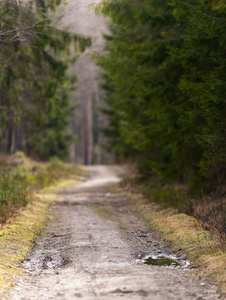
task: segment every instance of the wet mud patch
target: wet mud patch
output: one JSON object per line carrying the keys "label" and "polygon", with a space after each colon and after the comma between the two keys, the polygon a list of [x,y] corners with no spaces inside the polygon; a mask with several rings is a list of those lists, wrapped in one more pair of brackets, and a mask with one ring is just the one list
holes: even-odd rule
{"label": "wet mud patch", "polygon": [[119,289],[120,288],[116,289],[110,292],[111,293],[115,295],[115,296],[121,294],[129,294],[133,293],[133,290]]}
{"label": "wet mud patch", "polygon": [[30,258],[26,258],[22,263],[23,268],[26,269],[34,271],[36,270],[40,270],[53,269],[62,268],[66,266],[71,262],[69,258],[60,254],[55,255],[45,254],[40,254],[42,255],[37,255]]}
{"label": "wet mud patch", "polygon": [[60,213],[56,212],[55,203],[52,207],[52,211],[54,216],[52,219],[52,223],[50,223],[48,227],[43,230],[42,235],[35,243],[32,251],[28,255],[21,263],[22,268],[29,271],[38,271],[43,270],[63,268],[69,265],[71,262],[70,252],[72,251],[71,247],[75,246],[71,242],[71,238],[72,234],[70,229],[66,223],[62,222],[61,218]]}
{"label": "wet mud patch", "polygon": [[143,297],[146,297],[150,294],[147,291],[143,290],[129,290],[124,287],[123,289],[119,288],[116,289],[108,293],[113,294],[113,296],[117,296],[124,297],[122,296],[129,294],[127,295],[132,294],[136,294]]}

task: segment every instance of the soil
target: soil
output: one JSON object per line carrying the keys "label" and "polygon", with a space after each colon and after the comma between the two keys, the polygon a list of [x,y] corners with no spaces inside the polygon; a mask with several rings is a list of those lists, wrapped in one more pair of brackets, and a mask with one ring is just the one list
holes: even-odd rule
{"label": "soil", "polygon": [[[149,299],[153,300],[178,299],[220,299],[215,286],[209,285],[201,280],[190,278],[190,268],[183,252],[179,258],[174,257],[169,247],[150,227],[150,226],[135,209],[122,191],[108,188],[118,183],[124,171],[123,167],[109,166],[93,166],[88,168],[89,176],[86,181],[60,191],[52,208],[53,215],[50,223],[36,243],[33,250],[23,263],[24,275],[20,278],[11,294],[11,299],[16,300],[51,299],[68,300],[81,298],[86,299]],[[179,266],[172,263],[167,265],[145,264],[145,259],[151,258],[155,259],[160,258],[171,258],[179,263]]]}

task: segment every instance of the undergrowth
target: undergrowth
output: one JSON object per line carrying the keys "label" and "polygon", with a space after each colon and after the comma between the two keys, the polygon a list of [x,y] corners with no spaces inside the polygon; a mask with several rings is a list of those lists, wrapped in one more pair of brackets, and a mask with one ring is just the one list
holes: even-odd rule
{"label": "undergrowth", "polygon": [[78,167],[77,165],[66,164],[57,158],[53,158],[43,167],[44,166],[39,167],[35,167],[35,170],[31,173],[27,175],[25,180],[28,186],[39,189],[50,185],[60,179],[74,177],[79,172]]}
{"label": "undergrowth", "polygon": [[178,189],[173,186],[164,186],[166,187],[161,187],[151,188],[145,187],[142,189],[146,192],[144,193],[150,197],[153,201],[158,203],[159,204],[164,208],[169,208],[176,209],[181,212],[188,213],[186,214],[191,214],[193,210],[192,203],[192,202],[189,198],[186,191],[179,189]]}
{"label": "undergrowth", "polygon": [[0,223],[4,223],[13,213],[21,207],[27,205],[27,204],[31,199],[31,195],[23,181],[18,180],[11,175],[6,173],[4,170],[0,175]]}
{"label": "undergrowth", "polygon": [[19,208],[27,205],[33,198],[33,191],[50,185],[60,179],[71,178],[75,177],[79,172],[78,166],[64,163],[57,158],[53,158],[46,164],[33,161],[28,159],[21,151],[12,156],[2,158],[0,165],[0,223],[3,223],[16,212]]}

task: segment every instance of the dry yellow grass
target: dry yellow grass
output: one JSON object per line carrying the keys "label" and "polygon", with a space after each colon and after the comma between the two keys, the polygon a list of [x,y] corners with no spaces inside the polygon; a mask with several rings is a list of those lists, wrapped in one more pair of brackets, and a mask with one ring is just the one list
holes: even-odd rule
{"label": "dry yellow grass", "polygon": [[0,292],[0,299],[6,299],[10,289],[13,285],[17,277],[22,271],[20,267],[20,262],[24,259],[26,255],[32,247],[35,239],[40,233],[41,230],[50,215],[48,208],[54,199],[54,195],[50,194],[46,195],[41,195],[37,198],[25,208],[18,212],[18,214],[12,218],[1,228],[0,233],[0,283],[1,287]]}
{"label": "dry yellow grass", "polygon": [[47,187],[42,190],[43,193],[48,193],[55,192],[60,189],[68,187],[74,185],[78,182],[79,179],[82,179],[79,177],[75,179],[68,179],[62,180],[58,182],[54,183],[54,184]]}
{"label": "dry yellow grass", "polygon": [[50,204],[54,201],[55,197],[53,192],[61,188],[76,184],[77,180],[69,180],[60,181],[50,187],[43,189],[41,193],[35,197],[35,199],[24,208],[19,211],[16,216],[12,217],[7,223],[0,227],[0,299],[8,299],[10,289],[13,287],[16,279],[23,271],[21,267],[21,262],[26,256],[33,246],[35,240],[51,216],[49,209]]}

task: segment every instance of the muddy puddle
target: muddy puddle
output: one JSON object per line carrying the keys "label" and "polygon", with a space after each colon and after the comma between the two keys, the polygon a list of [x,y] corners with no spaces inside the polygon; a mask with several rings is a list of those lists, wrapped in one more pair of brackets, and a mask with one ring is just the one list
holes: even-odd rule
{"label": "muddy puddle", "polygon": [[141,259],[138,259],[137,262],[143,264],[149,265],[164,266],[169,266],[182,267],[183,269],[189,267],[190,263],[190,261],[185,259],[185,256],[182,255],[181,257],[177,258],[177,257],[173,255],[163,254],[162,253],[158,255],[147,255]]}
{"label": "muddy puddle", "polygon": [[149,257],[144,260],[144,264],[146,265],[159,266],[181,266],[181,264],[179,264],[176,260],[162,256],[160,256],[156,258],[150,257]]}
{"label": "muddy puddle", "polygon": [[167,266],[172,266],[170,265],[177,266],[181,266],[181,264],[180,264],[175,260],[169,258],[163,257],[165,256],[161,256],[156,258],[150,257],[146,258],[144,262],[144,264],[150,265]]}

